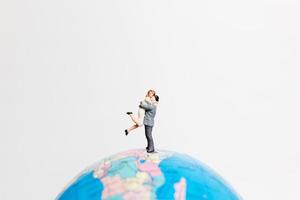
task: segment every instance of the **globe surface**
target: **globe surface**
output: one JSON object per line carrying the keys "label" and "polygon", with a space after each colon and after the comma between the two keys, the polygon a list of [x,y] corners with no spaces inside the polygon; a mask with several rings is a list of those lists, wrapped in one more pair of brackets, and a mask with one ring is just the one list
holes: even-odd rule
{"label": "globe surface", "polygon": [[61,200],[97,200],[101,199],[108,200],[143,200],[154,199],[169,200],[173,199],[178,200],[189,199],[194,200],[232,200],[241,199],[235,191],[219,176],[205,165],[185,154],[169,151],[160,151],[156,153],[149,154],[144,149],[136,149],[123,152],[104,159],[83,171],[60,193],[56,199]]}

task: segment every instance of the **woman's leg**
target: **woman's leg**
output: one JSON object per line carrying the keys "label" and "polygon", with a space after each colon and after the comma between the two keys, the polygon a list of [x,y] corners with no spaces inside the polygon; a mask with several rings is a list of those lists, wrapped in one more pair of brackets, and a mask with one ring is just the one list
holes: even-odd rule
{"label": "woman's leg", "polygon": [[137,126],[141,126],[141,122],[139,118],[137,118],[132,114],[129,115],[132,120]]}
{"label": "woman's leg", "polygon": [[129,132],[128,133],[135,129],[139,127],[137,124],[135,124],[128,129],[125,129]]}

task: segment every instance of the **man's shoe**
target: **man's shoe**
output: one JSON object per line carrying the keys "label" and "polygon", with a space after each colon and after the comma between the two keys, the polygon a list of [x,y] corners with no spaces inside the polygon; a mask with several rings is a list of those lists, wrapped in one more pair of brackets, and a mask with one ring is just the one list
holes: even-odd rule
{"label": "man's shoe", "polygon": [[126,112],[127,115],[134,114],[131,112]]}
{"label": "man's shoe", "polygon": [[129,130],[125,129],[125,135],[127,136],[129,132],[127,131]]}
{"label": "man's shoe", "polygon": [[146,147],[147,152],[148,151],[148,147]]}
{"label": "man's shoe", "polygon": [[155,150],[147,150],[147,153],[155,153]]}

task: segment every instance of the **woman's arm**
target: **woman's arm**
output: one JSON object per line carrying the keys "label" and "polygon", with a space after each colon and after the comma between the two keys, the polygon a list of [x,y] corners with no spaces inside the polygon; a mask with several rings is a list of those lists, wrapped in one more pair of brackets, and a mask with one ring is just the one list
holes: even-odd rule
{"label": "woman's arm", "polygon": [[152,103],[150,97],[145,97],[145,99],[144,100],[149,103]]}
{"label": "woman's arm", "polygon": [[148,97],[144,97],[146,98],[142,101],[140,101],[140,104],[145,104],[143,105],[151,104],[152,103],[150,98]]}

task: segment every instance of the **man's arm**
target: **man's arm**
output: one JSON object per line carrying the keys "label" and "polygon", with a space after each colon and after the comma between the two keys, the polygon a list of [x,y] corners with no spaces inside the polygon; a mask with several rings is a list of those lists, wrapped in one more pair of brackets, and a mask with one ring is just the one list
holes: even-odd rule
{"label": "man's arm", "polygon": [[151,110],[155,108],[155,105],[149,104],[140,104],[139,107],[144,109],[147,110]]}

